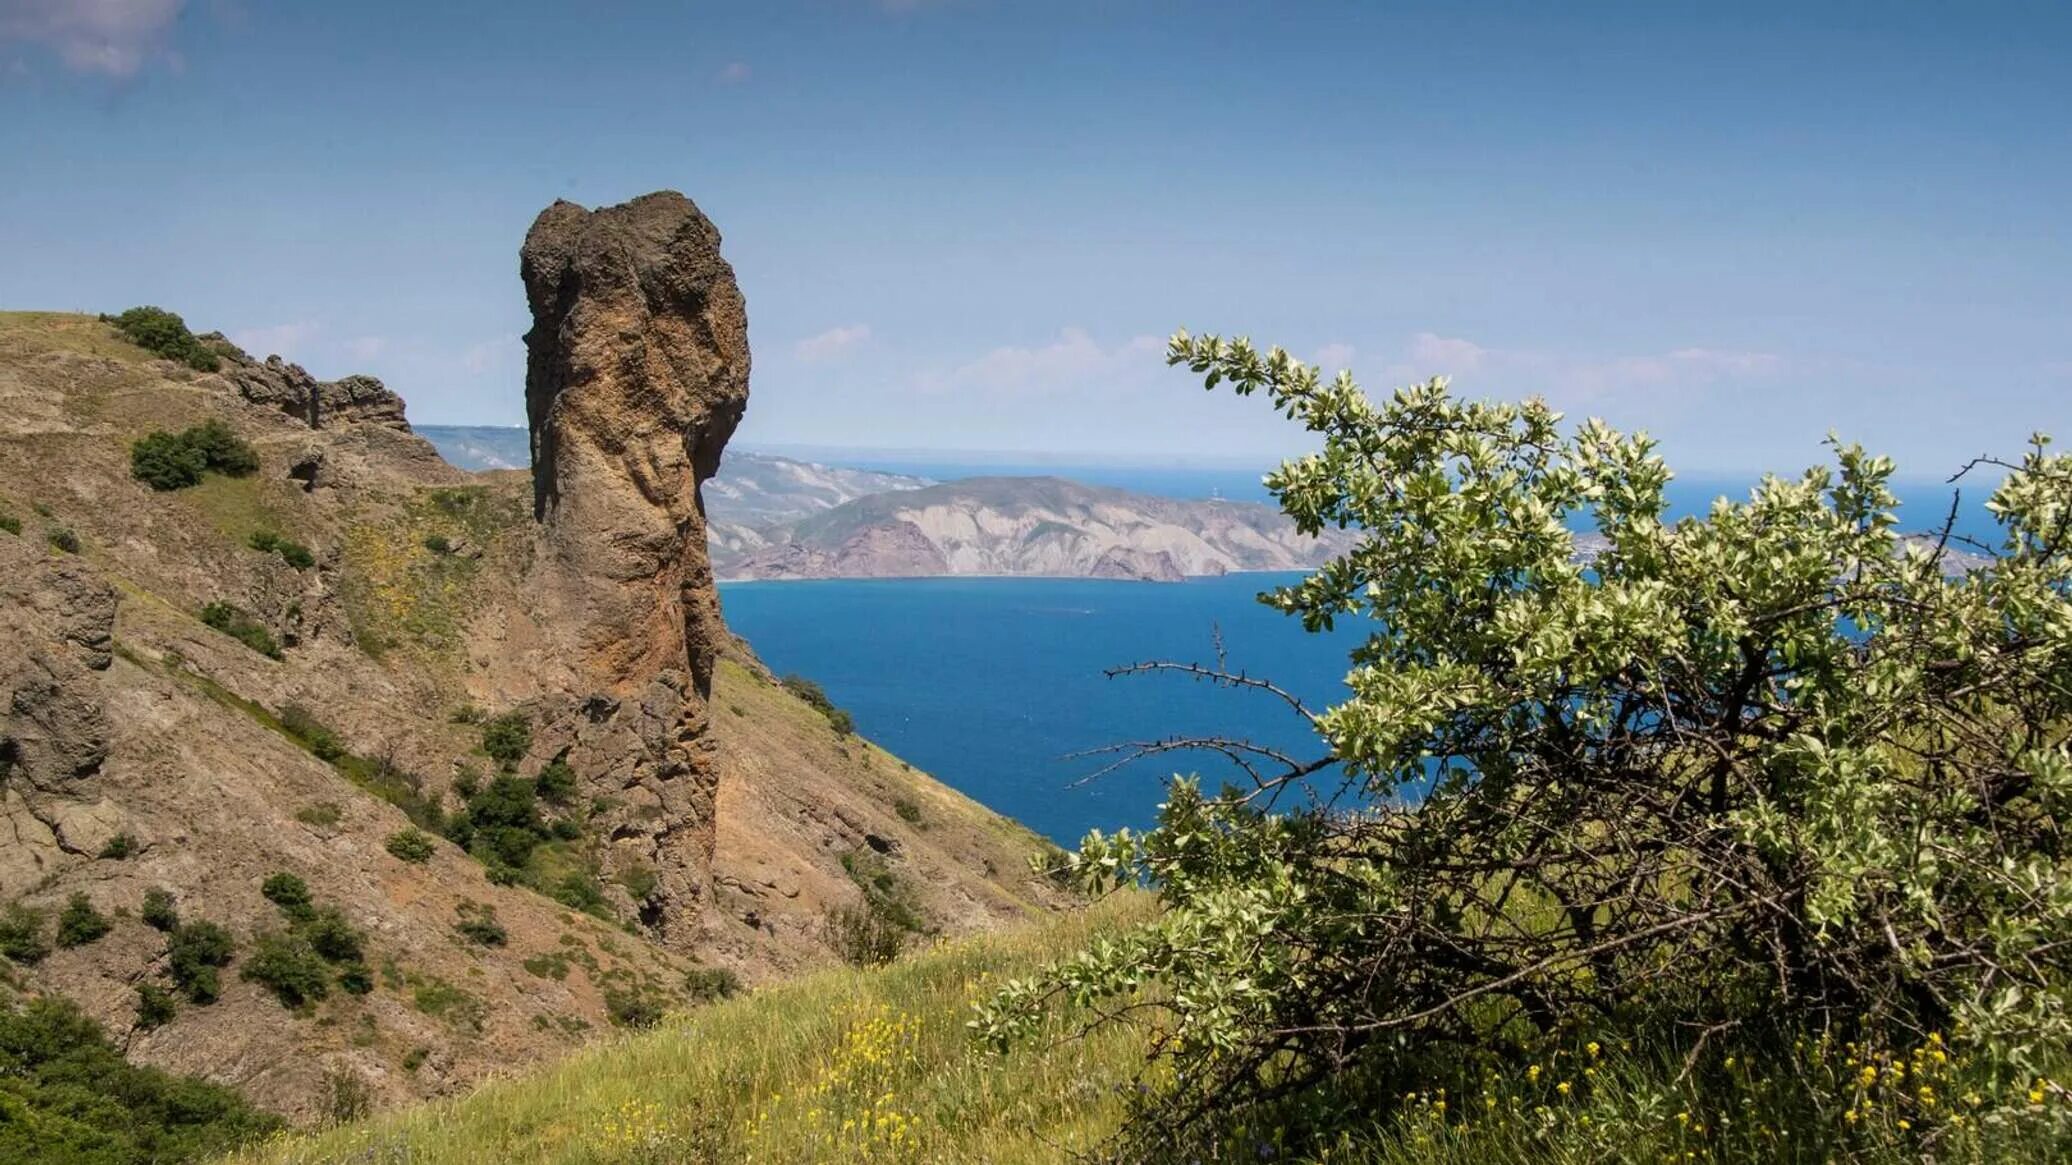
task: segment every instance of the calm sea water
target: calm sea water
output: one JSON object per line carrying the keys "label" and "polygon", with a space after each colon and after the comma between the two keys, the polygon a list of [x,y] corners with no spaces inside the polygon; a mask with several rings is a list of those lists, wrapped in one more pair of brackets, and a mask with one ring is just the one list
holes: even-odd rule
{"label": "calm sea water", "polygon": [[1151,823],[1167,776],[1174,772],[1201,772],[1212,786],[1237,773],[1214,756],[1162,757],[1078,785],[1107,761],[1069,753],[1179,734],[1246,736],[1312,759],[1321,747],[1300,720],[1268,695],[1231,691],[1178,676],[1103,677],[1103,669],[1158,658],[1212,663],[1219,628],[1230,667],[1268,678],[1320,708],[1340,699],[1352,631],[1307,635],[1298,622],[1252,601],[1260,589],[1301,576],[1252,574],[1167,584],[1051,579],[840,580],[732,583],[720,587],[725,617],[774,670],[809,675],[857,717],[860,732],[966,793],[1066,845],[1093,829]]}

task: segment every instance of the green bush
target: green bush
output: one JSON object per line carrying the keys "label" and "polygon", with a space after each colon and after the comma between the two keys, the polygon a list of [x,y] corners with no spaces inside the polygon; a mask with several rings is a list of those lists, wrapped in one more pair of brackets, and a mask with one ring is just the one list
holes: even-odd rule
{"label": "green bush", "polygon": [[475,848],[512,867],[523,867],[536,846],[547,837],[547,829],[538,812],[533,784],[514,775],[506,774],[494,779],[468,800],[467,817],[472,829]]}
{"label": "green bush", "polygon": [[394,833],[388,837],[385,847],[390,854],[405,862],[420,864],[429,860],[435,851],[435,844],[429,835],[413,827]]}
{"label": "green bush", "polygon": [[709,1002],[734,997],[741,989],[740,977],[730,968],[694,967],[685,972],[685,992],[693,1002]]}
{"label": "green bush", "polygon": [[801,675],[792,674],[781,678],[780,685],[785,690],[814,708],[825,717],[838,736],[848,736],[855,731],[853,715],[835,705],[818,683]]}
{"label": "green bush", "polygon": [[274,659],[282,659],[282,652],[278,644],[266,627],[241,608],[227,602],[217,601],[206,604],[200,613],[200,619],[206,625],[236,639],[258,653]]}
{"label": "green bush", "polygon": [[177,1014],[175,996],[158,984],[146,982],[138,985],[136,990],[135,1023],[140,1030],[152,1030],[171,1022]]}
{"label": "green bush", "polygon": [[20,518],[11,513],[0,512],[0,530],[12,535],[20,536],[22,525]]}
{"label": "green bush", "polygon": [[43,912],[19,903],[12,903],[0,915],[0,955],[18,964],[33,964],[39,962],[51,952],[50,942],[42,933],[46,917]]}
{"label": "green bush", "polygon": [[313,827],[326,829],[336,826],[343,818],[343,809],[335,803],[325,802],[302,807],[295,814],[295,820]]}
{"label": "green bush", "polygon": [[[1153,885],[1164,907],[1153,919],[1003,987],[973,1025],[997,1044],[1052,1028],[1066,1004],[1153,1024],[1165,1090],[1141,1126],[1150,1135],[1217,1109],[1240,1120],[1303,1107],[1305,1134],[1330,1136],[1329,1113],[1393,1120],[1431,1086],[1415,1072],[1443,1058],[1469,1076],[1596,1025],[1652,1035],[1680,1083],[1709,1048],[1765,1055],[1824,1032],[1848,1059],[1836,1111],[1886,1076],[1866,1049],[1915,1047],[1933,1033],[1961,1033],[1968,1069],[1991,1081],[1965,1120],[2007,1124],[2029,1110],[2024,1090],[2072,1045],[2072,912],[2064,845],[2072,659],[2072,458],[2048,455],[2041,436],[1990,494],[2000,553],[1969,571],[1898,535],[1892,461],[1835,443],[1835,465],[1762,480],[1742,503],[1718,500],[1703,518],[1668,518],[1669,471],[1648,440],[1590,421],[1569,430],[1545,403],[1461,402],[1438,379],[1373,401],[1344,373],[1332,382],[1278,349],[1180,333],[1168,358],[1246,395],[1261,391],[1322,446],[1265,479],[1299,532],[1358,531],[1347,553],[1261,600],[1314,632],[1357,626],[1343,702],[1310,712],[1319,740],[1298,755],[1276,750],[1241,791],[1173,781],[1153,830],[1089,834],[1070,864],[1084,889]],[[1276,696],[1256,677],[1217,668],[1219,682]],[[1809,1146],[1804,1160],[1855,1158]],[[1598,540],[1585,562],[1577,530]]]}
{"label": "green bush", "polygon": [[539,799],[555,805],[567,805],[573,800],[578,788],[577,773],[562,759],[557,758],[541,768],[535,779],[535,789]]}
{"label": "green bush", "polygon": [[231,1089],[127,1063],[102,1029],[70,1002],[46,997],[29,1001],[18,1010],[0,1008],[0,1114],[0,1160],[30,1165],[147,1165],[208,1160],[279,1130],[282,1121],[252,1108]]}
{"label": "green bush", "polygon": [[646,992],[624,986],[610,986],[604,990],[604,1000],[610,1021],[615,1025],[639,1030],[655,1027],[664,1018],[664,1008],[661,1001]]}
{"label": "green bush", "polygon": [[56,940],[60,947],[70,948],[84,945],[105,936],[112,928],[110,921],[96,910],[85,892],[74,892],[58,915]]}
{"label": "green bush", "polygon": [[260,552],[278,554],[286,563],[298,570],[306,570],[315,564],[314,554],[305,546],[285,537],[269,531],[255,531],[247,537],[248,546]]}
{"label": "green bush", "polygon": [[374,983],[373,974],[364,962],[350,962],[339,968],[336,980],[339,987],[349,995],[365,995],[373,991]]}
{"label": "green bush", "polygon": [[903,820],[911,824],[918,825],[923,821],[923,814],[919,805],[911,799],[901,797],[895,799],[893,804],[896,814]]}
{"label": "green bush", "polygon": [[292,920],[307,921],[314,916],[313,898],[305,880],[295,874],[283,871],[270,874],[262,884],[262,895]]}
{"label": "green bush", "polygon": [[331,963],[354,963],[362,961],[364,956],[364,936],[352,926],[337,907],[324,907],[316,912],[297,929],[321,958]]}
{"label": "green bush", "polygon": [[905,946],[909,931],[867,904],[834,908],[825,914],[823,926],[825,940],[838,956],[851,966],[865,968],[888,964],[897,958]]}
{"label": "green bush", "polygon": [[153,306],[138,306],[112,317],[102,316],[131,342],[159,356],[186,364],[197,371],[214,372],[220,369],[220,357],[190,331],[178,314]]}
{"label": "green bush", "polygon": [[245,477],[257,472],[260,463],[255,449],[220,420],[212,419],[175,434],[159,429],[131,444],[131,476],[161,493],[198,485],[205,473],[213,471],[231,477]]}
{"label": "green bush", "polygon": [[198,920],[177,925],[169,934],[167,951],[168,975],[190,1001],[199,1004],[214,1003],[221,993],[217,970],[228,965],[234,954],[234,942],[228,930],[213,922]]}
{"label": "green bush", "polygon": [[442,534],[435,533],[426,536],[423,540],[424,547],[429,551],[438,555],[445,555],[451,553],[452,547],[450,540]]}
{"label": "green bush", "polygon": [[55,527],[48,532],[48,540],[51,547],[66,554],[78,554],[82,548],[82,543],[76,532],[68,527]]}
{"label": "green bush", "polygon": [[531,727],[529,719],[523,712],[513,711],[496,717],[483,724],[482,746],[483,752],[505,769],[511,768],[524,758],[531,746]]}
{"label": "green bush", "polygon": [[326,962],[306,938],[293,932],[268,931],[257,935],[240,969],[240,978],[270,988],[284,1007],[295,1009],[327,998],[330,987],[330,971]]}
{"label": "green bush", "polygon": [[98,857],[103,860],[125,860],[137,851],[137,843],[134,837],[126,832],[116,834],[106,842],[98,853]]}
{"label": "green bush", "polygon": [[145,892],[140,910],[140,917],[145,923],[162,932],[170,932],[179,926],[179,917],[174,896],[168,889],[153,887]]}

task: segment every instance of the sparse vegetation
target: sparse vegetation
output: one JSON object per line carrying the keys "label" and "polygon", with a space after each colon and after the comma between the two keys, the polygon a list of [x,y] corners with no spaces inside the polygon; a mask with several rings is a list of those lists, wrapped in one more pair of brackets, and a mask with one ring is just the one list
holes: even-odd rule
{"label": "sparse vegetation", "polygon": [[563,759],[557,758],[541,768],[535,779],[535,790],[540,800],[556,806],[565,806],[573,801],[578,788],[578,779],[574,769]]}
{"label": "sparse vegetation", "polygon": [[0,530],[11,535],[20,536],[22,525],[19,517],[9,512],[0,511]]}
{"label": "sparse vegetation", "polygon": [[55,550],[68,554],[77,554],[81,552],[83,544],[77,533],[69,527],[59,526],[49,529],[47,536],[49,545]]}
{"label": "sparse vegetation", "polygon": [[264,931],[256,936],[240,970],[240,977],[271,989],[284,1007],[296,1009],[327,998],[330,987],[330,970],[326,963],[306,938],[293,932]]}
{"label": "sparse vegetation", "polygon": [[160,984],[145,982],[137,985],[134,1023],[139,1030],[149,1031],[163,1026],[176,1018],[177,1008],[175,997]]}
{"label": "sparse vegetation", "polygon": [[112,928],[112,923],[94,907],[89,897],[83,892],[74,892],[58,915],[56,937],[58,946],[68,948],[86,945],[106,935]]}
{"label": "sparse vegetation", "polygon": [[782,678],[780,684],[785,690],[814,708],[827,719],[837,736],[845,737],[854,733],[855,727],[853,715],[835,705],[818,683],[801,675],[791,674]]}
{"label": "sparse vegetation", "polygon": [[685,974],[685,992],[688,999],[695,1003],[708,1003],[732,998],[741,991],[740,977],[729,968],[693,967]]}
{"label": "sparse vegetation", "polygon": [[894,800],[893,805],[896,813],[903,821],[918,826],[923,822],[923,814],[919,805],[910,798],[899,797]]}
{"label": "sparse vegetation", "polygon": [[149,305],[130,308],[118,315],[101,317],[132,343],[161,357],[180,362],[197,371],[214,372],[220,370],[221,358],[189,330],[181,316],[161,308]]}
{"label": "sparse vegetation", "polygon": [[125,860],[133,855],[138,848],[135,838],[127,832],[119,832],[104,843],[97,856],[103,860]]}
{"label": "sparse vegetation", "polygon": [[305,879],[292,873],[283,871],[271,874],[262,883],[261,894],[292,921],[307,921],[314,915],[313,898]]}
{"label": "sparse vegetation", "polygon": [[266,626],[240,607],[224,601],[215,601],[204,606],[200,613],[200,619],[204,624],[237,640],[258,653],[277,660],[283,658],[281,647]]}
{"label": "sparse vegetation", "polygon": [[468,941],[484,947],[501,947],[507,944],[508,934],[505,928],[497,921],[493,907],[475,902],[463,902],[455,908],[460,920],[455,924],[455,931]]}
{"label": "sparse vegetation", "polygon": [[335,803],[324,802],[303,807],[296,812],[295,817],[299,822],[320,829],[328,829],[336,826],[342,820],[343,810]]}
{"label": "sparse vegetation", "polygon": [[168,492],[199,485],[206,473],[213,472],[229,477],[247,477],[257,472],[260,463],[255,449],[220,420],[212,419],[177,433],[158,429],[131,444],[131,476],[157,491]]}

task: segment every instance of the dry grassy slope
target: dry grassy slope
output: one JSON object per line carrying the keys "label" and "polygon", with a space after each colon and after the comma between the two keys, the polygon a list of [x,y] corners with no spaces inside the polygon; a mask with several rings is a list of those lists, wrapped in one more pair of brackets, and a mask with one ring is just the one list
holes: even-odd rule
{"label": "dry grassy slope", "polygon": [[[531,545],[523,474],[467,475],[444,464],[418,438],[366,425],[312,432],[278,413],[244,404],[219,380],[146,356],[90,317],[0,312],[0,511],[23,522],[8,559],[27,575],[58,561],[47,535],[74,530],[88,572],[117,589],[116,660],[90,680],[109,721],[110,759],[63,789],[0,789],[0,899],[53,909],[78,890],[118,919],[107,939],[54,954],[24,975],[27,986],[76,997],[141,1059],[245,1087],[262,1104],[306,1118],[326,1109],[334,1078],[359,1081],[379,1104],[451,1092],[487,1075],[570,1046],[605,1026],[607,985],[677,1000],[690,959],[524,889],[490,885],[481,866],[444,842],[428,865],[407,865],[382,847],[407,819],[284,735],[268,714],[292,703],[313,708],[360,756],[388,758],[446,801],[457,771],[483,768],[475,730],[451,718],[472,692],[495,691],[480,632],[502,606],[525,601],[514,585]],[[831,958],[821,938],[823,912],[861,897],[841,867],[844,852],[878,848],[944,932],[972,930],[1043,905],[1049,888],[1025,873],[1037,839],[857,738],[838,739],[821,716],[777,687],[744,646],[735,648],[718,678],[713,708],[723,759],[715,878],[694,957],[756,982]],[[189,1007],[156,1032],[131,1032],[134,984],[155,974],[163,941],[133,916],[147,887],[175,889],[187,914],[228,924],[241,941],[279,920],[258,885],[272,870],[293,870],[367,933],[380,984],[364,998],[337,993],[305,1014],[292,1014],[230,967],[221,1003]],[[225,418],[261,451],[260,474],[160,495],[129,478],[126,445],[153,428],[178,428],[210,416]],[[275,662],[198,622],[201,605],[225,599],[255,612],[288,647]],[[501,949],[470,945],[451,929],[462,901],[491,904],[511,937]],[[257,528],[283,533],[316,551],[318,568],[300,572],[244,543]],[[287,468],[321,454],[323,487],[305,491]],[[139,851],[123,861],[95,856],[119,832],[135,837]],[[457,552],[433,553],[425,535],[445,536]],[[632,899],[614,886],[614,907],[632,918]],[[912,822],[894,808],[902,799],[920,811]]]}

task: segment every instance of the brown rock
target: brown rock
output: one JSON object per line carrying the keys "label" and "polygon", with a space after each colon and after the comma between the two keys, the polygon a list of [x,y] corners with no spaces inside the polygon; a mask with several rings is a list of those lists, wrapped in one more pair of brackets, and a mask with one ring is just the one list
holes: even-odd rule
{"label": "brown rock", "polygon": [[527,403],[532,435],[538,551],[528,585],[547,666],[528,670],[543,720],[542,748],[567,749],[578,772],[599,773],[627,809],[610,824],[614,856],[658,869],[662,886],[648,904],[656,931],[672,942],[689,941],[687,923],[709,880],[717,768],[706,733],[707,703],[723,630],[709,562],[699,483],[712,475],[746,405],[750,363],[743,301],[713,225],[682,195],[665,191],[596,212],[559,201],[538,216],[521,249],[521,269],[534,319],[528,345]]}
{"label": "brown rock", "polygon": [[334,424],[372,424],[409,432],[403,398],[386,388],[378,378],[353,374],[336,381],[319,381],[299,365],[285,361],[277,354],[258,361],[218,333],[201,336],[222,359],[221,374],[247,402],[275,408],[317,429]]}

